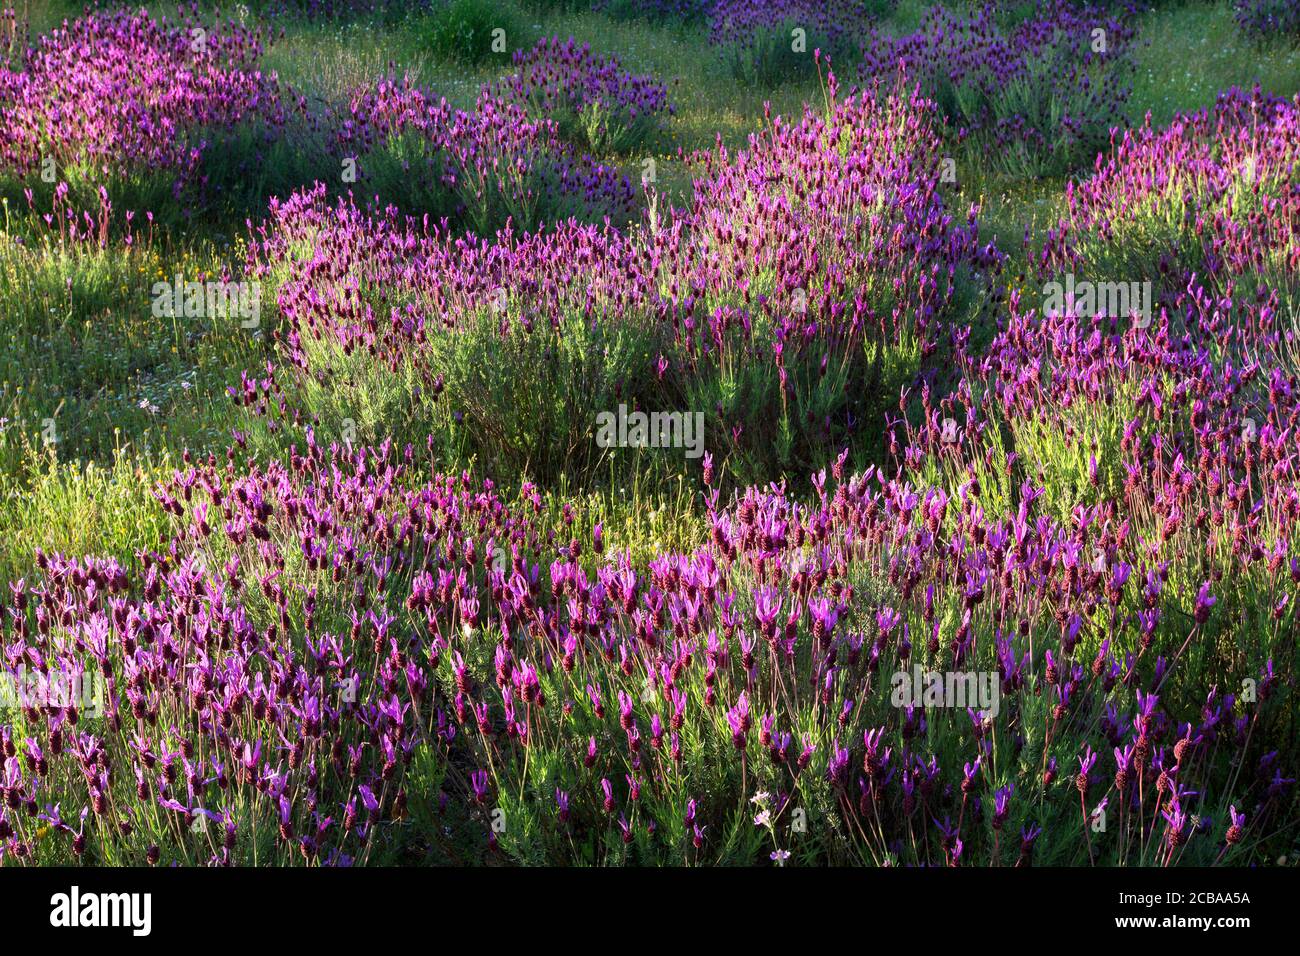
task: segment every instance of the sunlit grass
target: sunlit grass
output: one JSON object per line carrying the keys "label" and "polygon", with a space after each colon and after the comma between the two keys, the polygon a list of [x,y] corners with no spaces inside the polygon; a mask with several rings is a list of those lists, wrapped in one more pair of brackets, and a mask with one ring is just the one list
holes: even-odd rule
{"label": "sunlit grass", "polygon": [[1190,2],[1145,14],[1140,21],[1140,37],[1150,43],[1140,51],[1138,68],[1129,105],[1130,120],[1138,124],[1149,110],[1156,125],[1168,122],[1175,113],[1212,106],[1219,91],[1235,86],[1250,89],[1256,82],[1273,94],[1290,97],[1300,90],[1300,47],[1282,37],[1258,45],[1238,29],[1230,4]]}

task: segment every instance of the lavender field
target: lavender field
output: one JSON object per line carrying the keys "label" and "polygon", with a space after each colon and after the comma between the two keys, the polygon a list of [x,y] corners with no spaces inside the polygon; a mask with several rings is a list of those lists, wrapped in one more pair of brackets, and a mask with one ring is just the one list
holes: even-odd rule
{"label": "lavender field", "polygon": [[1078,867],[1293,866],[1300,860],[1297,617],[1300,612],[1300,0],[254,0],[224,6],[17,1],[0,22],[0,580],[0,867],[485,865]]}

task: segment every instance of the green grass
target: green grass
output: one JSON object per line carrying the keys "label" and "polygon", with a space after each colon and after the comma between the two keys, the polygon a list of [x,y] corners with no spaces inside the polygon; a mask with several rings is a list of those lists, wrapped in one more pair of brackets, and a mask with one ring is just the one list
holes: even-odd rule
{"label": "green grass", "polygon": [[33,33],[42,33],[59,26],[64,19],[72,19],[80,14],[85,4],[79,0],[15,0],[4,5],[16,10],[20,18],[30,22]]}
{"label": "green grass", "polygon": [[61,456],[106,461],[122,446],[137,446],[143,450],[211,445],[225,438],[215,428],[228,404],[220,395],[241,368],[257,366],[265,346],[259,330],[243,329],[237,322],[196,319],[156,319],[152,313],[152,287],[158,282],[218,275],[235,248],[201,239],[179,249],[140,233],[131,247],[65,243],[6,229],[0,232],[0,301],[5,302],[5,321],[0,329],[0,416],[11,422],[0,434],[0,462],[8,465],[51,419],[54,441]]}
{"label": "green grass", "polygon": [[1138,124],[1149,110],[1155,125],[1165,124],[1177,113],[1212,106],[1219,91],[1235,86],[1250,88],[1256,83],[1276,95],[1290,96],[1300,90],[1300,47],[1281,38],[1258,46],[1238,30],[1228,3],[1189,3],[1145,14],[1140,21],[1140,37],[1150,42],[1141,52],[1128,112],[1131,121]]}
{"label": "green grass", "polygon": [[158,548],[168,537],[169,522],[150,492],[154,482],[169,474],[169,459],[121,452],[106,467],[92,462],[83,465],[60,463],[47,453],[36,452],[17,469],[0,472],[0,537],[6,544],[0,551],[0,577],[8,581],[31,575],[35,569],[34,554],[36,548],[55,553],[114,557],[125,566],[133,566],[136,551]]}

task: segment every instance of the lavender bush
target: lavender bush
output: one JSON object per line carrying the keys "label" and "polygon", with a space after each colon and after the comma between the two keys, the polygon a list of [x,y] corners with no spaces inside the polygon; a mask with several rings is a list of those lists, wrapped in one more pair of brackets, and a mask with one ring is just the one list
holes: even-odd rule
{"label": "lavender bush", "polygon": [[1280,38],[1300,39],[1300,4],[1293,0],[1241,0],[1234,5],[1238,24],[1244,32],[1262,41]]}
{"label": "lavender bush", "polygon": [[534,119],[524,105],[483,90],[473,111],[456,110],[444,99],[406,79],[386,79],[353,92],[347,115],[337,120],[334,149],[342,163],[355,163],[357,176],[387,201],[397,200],[403,209],[451,219],[485,236],[510,222],[526,230],[576,214],[597,219],[610,215],[624,220],[632,214],[634,194],[626,177],[612,167],[597,162],[563,142],[558,124],[548,118]]}
{"label": "lavender bush", "polygon": [[[704,158],[693,204],[684,210],[653,210],[641,226],[628,233],[567,222],[538,234],[500,233],[495,240],[457,238],[443,230],[389,214],[368,217],[346,202],[331,212],[322,189],[274,206],[272,221],[253,246],[252,270],[274,282],[281,313],[289,321],[289,357],[310,383],[324,375],[353,383],[341,404],[331,399],[334,383],[306,402],[308,413],[338,419],[336,404],[365,410],[368,422],[411,421],[410,438],[434,429],[455,436],[455,413],[469,415],[473,452],[513,471],[528,461],[535,476],[593,467],[588,410],[618,405],[701,410],[729,474],[748,480],[776,462],[803,464],[872,421],[871,405],[897,387],[915,357],[932,351],[943,323],[978,280],[1000,266],[997,251],[979,246],[975,221],[955,221],[939,195],[931,104],[917,97],[864,94],[841,98],[831,77],[828,112],[810,111],[796,124],[777,119],[735,156],[723,148]],[[433,403],[402,398],[413,388],[440,399]],[[465,454],[458,436],[448,453]]]}
{"label": "lavender bush", "polygon": [[[1290,707],[1270,628],[1226,656],[1209,637],[1220,624],[1222,585],[1170,576],[1103,525],[1059,524],[1026,499],[1005,519],[939,489],[841,471],[805,506],[777,492],[748,492],[726,509],[709,496],[709,544],[632,566],[596,525],[585,540],[539,537],[537,492],[525,485],[518,505],[452,475],[410,485],[414,450],[322,448],[311,439],[286,465],[195,464],[156,492],[176,523],[169,555],[146,555],[140,581],[115,563],[41,556],[41,584],[15,583],[4,620],[9,667],[29,660],[43,677],[101,675],[103,731],[81,730],[85,702],[21,712],[3,734],[5,852],[23,860],[100,859],[107,844],[132,861],[327,863],[470,858],[493,851],[524,863],[569,859],[575,844],[587,862],[719,862],[793,856],[798,862],[1164,863],[1227,860],[1285,820],[1294,784],[1268,744]],[[927,699],[911,697],[915,676],[934,671],[988,675],[963,707],[927,678]],[[1247,705],[1227,686],[1202,699],[1193,674],[1204,668],[1252,688]],[[479,833],[473,857],[447,834]],[[1247,560],[1248,551],[1226,550],[1221,561]],[[1079,560],[1100,549],[1105,566]]]}
{"label": "lavender bush", "polygon": [[1300,144],[1300,101],[1269,96],[1257,88],[1251,92],[1234,89],[1221,94],[1213,108],[1179,116],[1165,129],[1142,128],[1124,133],[1109,156],[1099,156],[1095,174],[1067,188],[1065,216],[1048,234],[1037,259],[1043,274],[1072,270],[1100,277],[1129,276],[1153,279],[1175,294],[1203,286],[1207,294],[1245,297],[1275,293],[1264,319],[1271,325],[1280,308],[1276,293],[1293,303],[1297,291],[1299,199],[1293,176]]}
{"label": "lavender bush", "polygon": [[177,23],[153,19],[143,12],[94,12],[44,36],[23,55],[19,69],[0,72],[0,172],[48,195],[53,184],[65,183],[86,206],[101,186],[134,208],[157,210],[213,201],[278,167],[280,180],[293,182],[291,151],[282,149],[284,135],[298,105],[292,94],[258,67],[266,39],[259,31],[230,23],[214,28],[190,14]]}
{"label": "lavender bush", "polygon": [[624,153],[641,146],[662,127],[662,114],[672,115],[667,89],[651,76],[628,74],[614,57],[599,57],[585,44],[553,37],[540,40],[529,52],[515,51],[512,73],[493,88],[494,95],[524,105],[535,118],[554,120],[567,140],[574,140],[579,147],[597,155]]}
{"label": "lavender bush", "polygon": [[1007,30],[999,26],[995,9],[985,6],[966,16],[938,5],[928,10],[916,32],[897,36],[874,31],[866,42],[858,75],[866,81],[896,75],[917,84],[940,104],[956,133],[982,165],[1026,178],[1057,174],[1087,165],[1109,139],[1109,128],[1122,123],[1135,33],[1124,15],[1110,16],[1091,8],[1053,2],[1039,6],[1032,17]]}

